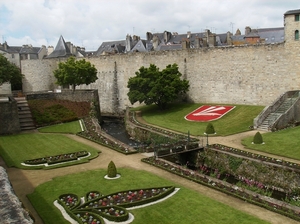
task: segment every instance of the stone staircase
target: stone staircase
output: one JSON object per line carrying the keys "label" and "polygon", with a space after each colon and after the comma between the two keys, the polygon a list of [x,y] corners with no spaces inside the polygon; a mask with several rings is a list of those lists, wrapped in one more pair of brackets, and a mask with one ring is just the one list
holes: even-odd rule
{"label": "stone staircase", "polygon": [[32,130],[36,128],[33,121],[30,109],[29,108],[27,101],[25,97],[15,97],[15,99],[17,102],[18,112],[20,125],[21,131]]}
{"label": "stone staircase", "polygon": [[261,125],[256,128],[259,130],[266,131],[270,131],[270,129],[276,120],[290,108],[293,104],[297,98],[293,97],[285,99],[283,103],[279,106],[275,112],[271,112],[262,123]]}

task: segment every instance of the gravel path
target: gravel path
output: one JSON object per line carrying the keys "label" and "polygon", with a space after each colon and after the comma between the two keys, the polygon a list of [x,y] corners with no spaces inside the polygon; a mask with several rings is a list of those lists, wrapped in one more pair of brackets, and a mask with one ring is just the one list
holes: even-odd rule
{"label": "gravel path", "polygon": [[[11,183],[12,183],[15,193],[34,217],[37,224],[42,224],[42,221],[28,200],[26,196],[34,191],[34,188],[43,183],[49,181],[53,178],[58,176],[62,176],[73,173],[102,168],[107,170],[107,161],[113,160],[117,167],[126,167],[140,170],[144,170],[166,179],[173,181],[179,184],[223,203],[234,208],[275,224],[295,224],[300,222],[298,222],[270,211],[234,198],[222,193],[187,180],[178,176],[152,166],[141,162],[141,159],[150,155],[144,154],[135,154],[127,156],[105,147],[80,137],[73,135],[67,135],[76,141],[84,143],[97,149],[102,152],[97,158],[87,163],[79,165],[55,169],[49,170],[23,170],[15,168],[7,168],[1,157],[0,158],[0,166],[3,166],[7,171]],[[234,148],[245,149],[240,143],[242,138],[249,136],[254,136],[256,130],[226,137],[209,137],[209,144],[216,143],[223,144]]]}

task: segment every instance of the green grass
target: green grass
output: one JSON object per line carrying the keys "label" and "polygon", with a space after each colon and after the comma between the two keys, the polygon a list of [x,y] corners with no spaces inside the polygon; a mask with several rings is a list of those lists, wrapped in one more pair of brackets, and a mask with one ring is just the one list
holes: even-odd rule
{"label": "green grass", "polygon": [[63,123],[55,125],[45,127],[37,129],[39,130],[39,132],[46,133],[68,133],[75,134],[82,131],[81,128],[79,121],[72,121],[74,122]]}
{"label": "green grass", "polygon": [[45,168],[44,166],[34,167],[30,167],[21,165],[21,163],[27,160],[44,157],[86,150],[91,153],[91,156],[74,162],[53,166],[47,168],[51,168],[87,162],[87,161],[98,156],[99,151],[93,148],[83,144],[75,141],[71,139],[66,136],[57,134],[17,134],[19,135],[0,136],[0,154],[5,161],[8,167],[15,167],[25,169],[36,169]]}
{"label": "green grass", "polygon": [[[206,104],[170,104],[170,108],[164,111],[160,111],[155,105],[145,106],[140,107],[133,109],[142,111],[142,116],[145,121],[151,124],[166,128],[183,133],[187,133],[189,130],[191,135],[198,136],[203,136],[207,126],[208,122],[199,122],[189,121],[185,120],[185,116],[199,107]],[[253,119],[263,110],[264,106],[232,105],[236,107],[220,119],[211,122],[213,125],[218,135],[223,136],[231,135],[249,130],[249,126],[253,126]]]}
{"label": "green grass", "polygon": [[96,170],[78,173],[56,178],[37,187],[33,193],[27,196],[43,220],[45,224],[68,223],[62,216],[59,210],[52,204],[60,195],[66,193],[75,193],[80,197],[84,196],[88,191],[97,190],[104,194],[108,194],[120,191],[133,189],[164,186],[169,185],[181,188],[175,195],[168,199],[157,204],[142,208],[131,210],[130,211],[134,216],[133,224],[151,224],[155,223],[166,224],[174,223],[181,224],[192,223],[219,224],[262,224],[266,222],[216,201],[189,189],[179,186],[174,183],[156,176],[148,172],[135,170],[124,168],[120,168],[117,172],[121,174],[121,178],[113,180],[108,180],[103,178],[106,174],[106,170]]}
{"label": "green grass", "polygon": [[300,137],[300,126],[292,128],[290,128],[276,132],[271,132],[262,134],[262,137],[265,144],[252,144],[254,136],[246,138],[242,140],[242,144],[247,148],[272,154],[286,157],[300,160],[300,155],[299,150],[300,140],[299,135]]}

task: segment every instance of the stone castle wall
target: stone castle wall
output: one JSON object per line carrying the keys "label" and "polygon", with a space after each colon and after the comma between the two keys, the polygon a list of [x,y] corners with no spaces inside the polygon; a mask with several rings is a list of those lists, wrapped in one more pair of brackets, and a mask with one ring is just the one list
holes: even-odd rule
{"label": "stone castle wall", "polygon": [[[187,78],[190,82],[190,89],[188,93],[188,99],[192,102],[230,104],[263,105],[269,105],[283,93],[290,90],[298,90],[300,86],[300,72],[299,68],[300,54],[291,50],[294,48],[298,48],[299,42],[294,41],[294,45],[280,44],[222,47],[180,50],[181,51],[164,51],[143,53],[121,54],[87,58],[98,70],[98,80],[93,84],[80,86],[79,89],[98,89],[100,102],[101,112],[113,114],[123,112],[127,106],[132,106],[129,101],[127,95],[128,90],[127,83],[129,78],[135,76],[135,72],[142,66],[148,67],[151,63],[156,65],[162,70],[169,64],[177,63],[184,78]],[[52,71],[57,68],[58,59],[46,59],[42,60],[30,60],[22,61],[22,71],[25,76],[24,88],[24,92],[53,90],[57,87]]]}
{"label": "stone castle wall", "polygon": [[12,134],[19,133],[21,130],[20,126],[19,119],[17,104],[16,100],[12,97],[7,97],[8,100],[6,101],[0,102],[0,119],[1,123],[0,128],[0,135],[8,134]]}

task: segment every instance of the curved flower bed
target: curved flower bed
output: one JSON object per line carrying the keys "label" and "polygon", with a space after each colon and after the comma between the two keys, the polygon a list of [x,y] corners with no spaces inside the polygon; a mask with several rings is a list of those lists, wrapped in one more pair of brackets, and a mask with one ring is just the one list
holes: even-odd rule
{"label": "curved flower bed", "polygon": [[300,221],[300,207],[292,205],[287,202],[278,200],[262,195],[257,192],[250,191],[243,187],[239,187],[216,178],[211,177],[206,175],[174,164],[165,160],[153,157],[149,157],[147,158],[143,158],[142,161],[155,166],[163,169],[167,171],[191,180],[198,183],[215,189],[243,200],[257,205],[299,221]]}
{"label": "curved flower bed", "polygon": [[172,186],[167,186],[163,187],[153,188],[140,189],[117,192],[112,194],[106,195],[102,195],[97,191],[92,191],[87,193],[86,196],[87,202],[81,202],[78,196],[74,194],[64,194],[59,196],[57,202],[64,207],[64,208],[71,217],[80,223],[100,224],[104,223],[102,217],[107,219],[111,221],[119,222],[128,220],[129,214],[126,208],[134,207],[140,205],[156,201],[167,196],[172,193],[176,188]]}
{"label": "curved flower bed", "polygon": [[47,165],[64,162],[75,160],[76,160],[81,157],[87,156],[89,153],[86,151],[81,151],[72,153],[57,155],[46,157],[38,158],[24,161],[25,164],[32,165],[36,165],[49,164]]}

